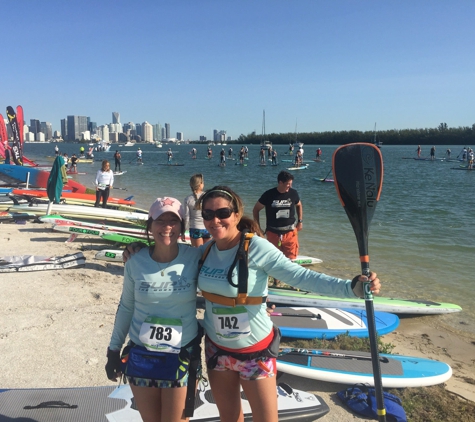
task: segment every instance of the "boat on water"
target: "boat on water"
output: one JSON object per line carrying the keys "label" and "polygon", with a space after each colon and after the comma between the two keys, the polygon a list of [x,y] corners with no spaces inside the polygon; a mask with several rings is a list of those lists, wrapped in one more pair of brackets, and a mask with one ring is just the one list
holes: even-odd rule
{"label": "boat on water", "polygon": [[260,148],[263,149],[267,150],[272,149],[272,144],[267,138],[266,140],[265,123],[265,110],[263,110],[263,114],[262,131],[262,139],[260,144]]}
{"label": "boat on water", "polygon": [[160,148],[162,148],[163,145],[162,144],[160,141],[156,141],[155,143],[155,147]]}
{"label": "boat on water", "polygon": [[373,142],[376,147],[380,148],[382,147],[382,143],[378,138],[377,140],[376,129],[376,123],[375,121],[374,132],[374,138]]}
{"label": "boat on water", "polygon": [[128,143],[123,144],[123,147],[130,147],[135,145],[135,143],[130,141],[126,142]]}

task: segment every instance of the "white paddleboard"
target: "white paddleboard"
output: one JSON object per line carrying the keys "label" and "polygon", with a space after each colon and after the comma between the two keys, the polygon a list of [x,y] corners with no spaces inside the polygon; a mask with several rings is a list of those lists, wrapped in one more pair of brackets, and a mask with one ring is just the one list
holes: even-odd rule
{"label": "white paddleboard", "polygon": [[302,255],[298,255],[297,258],[291,260],[294,262],[302,266],[306,266],[316,264],[318,264],[324,262],[320,259],[312,257]]}
{"label": "white paddleboard", "polygon": [[[287,384],[281,383],[277,388],[279,421],[305,421],[310,422],[320,418],[329,412],[329,408],[322,398],[314,394],[299,390],[294,389]],[[198,393],[195,402],[195,407],[194,416],[190,418],[190,421],[200,422],[220,422],[219,414],[209,387],[204,387],[201,383],[198,388]],[[134,405],[133,398],[129,385],[119,387],[110,394],[109,398],[113,398],[125,400],[127,404],[123,409],[107,414],[106,417],[109,422],[142,422],[142,419],[138,411],[133,409]],[[248,401],[243,392],[241,390],[241,401],[245,421],[251,421],[251,409]]]}
{"label": "white paddleboard", "polygon": [[[277,365],[278,371],[294,375],[317,380],[352,385],[360,382],[374,387],[374,382],[371,358],[371,354],[366,352],[342,351],[333,350],[317,351],[310,349],[294,353],[284,354],[277,359]],[[452,374],[452,369],[448,364],[441,362],[424,358],[385,354],[380,354],[380,363],[383,387],[390,388],[421,387],[439,384],[448,380]],[[312,354],[320,352],[324,354]],[[342,356],[333,356],[338,354]]]}

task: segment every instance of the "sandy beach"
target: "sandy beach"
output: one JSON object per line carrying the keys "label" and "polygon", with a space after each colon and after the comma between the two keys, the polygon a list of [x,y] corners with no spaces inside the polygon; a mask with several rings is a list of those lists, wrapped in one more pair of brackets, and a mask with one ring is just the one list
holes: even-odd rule
{"label": "sandy beach", "polygon": [[[32,255],[45,257],[65,255],[82,251],[86,257],[86,267],[61,270],[6,273],[0,274],[0,316],[2,322],[0,328],[0,348],[2,355],[0,378],[0,388],[78,387],[110,385],[104,370],[106,352],[122,287],[123,265],[94,260],[94,254],[104,246],[104,242],[82,236],[71,243],[65,243],[68,234],[54,232],[46,225],[29,222],[25,224],[0,224],[1,256]],[[446,389],[475,402],[475,337],[466,336],[448,329],[444,324],[444,316],[402,318],[400,327],[394,333],[384,336],[383,342],[395,344],[393,353],[437,359],[451,364],[454,376],[446,383]],[[281,379],[296,388],[317,393],[327,402],[332,411],[320,421],[334,421],[365,420],[351,414],[342,406],[335,393],[346,387],[339,384],[325,383],[284,375]],[[460,324],[465,324],[463,312],[459,314]]]}

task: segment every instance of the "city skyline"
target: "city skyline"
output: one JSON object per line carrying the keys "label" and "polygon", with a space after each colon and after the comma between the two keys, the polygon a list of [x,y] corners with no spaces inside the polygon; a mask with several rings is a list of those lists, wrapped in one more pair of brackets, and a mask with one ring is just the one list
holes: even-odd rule
{"label": "city skyline", "polygon": [[[25,8],[9,8],[9,16],[0,30],[12,43],[0,72],[4,105],[23,106],[26,118],[52,123],[54,131],[60,130],[60,121],[68,115],[88,116],[99,125],[111,122],[113,112],[119,112],[121,122],[170,123],[174,133],[183,132],[185,139],[198,139],[224,128],[233,139],[254,132],[261,133],[262,110],[266,110],[266,133],[317,132],[351,130],[372,131],[375,121],[379,130],[437,127],[443,121],[451,127],[470,126],[475,122],[473,93],[475,82],[472,74],[475,58],[471,53],[475,32],[471,17],[475,14],[475,3],[461,0],[447,2],[417,1],[337,1],[302,0],[298,2],[275,0],[228,2],[211,1],[159,3],[149,0],[140,1],[140,16],[130,14],[130,4],[122,0],[95,2],[85,0],[79,4],[53,0],[43,3],[32,2]],[[18,30],[23,25],[29,30]]]}

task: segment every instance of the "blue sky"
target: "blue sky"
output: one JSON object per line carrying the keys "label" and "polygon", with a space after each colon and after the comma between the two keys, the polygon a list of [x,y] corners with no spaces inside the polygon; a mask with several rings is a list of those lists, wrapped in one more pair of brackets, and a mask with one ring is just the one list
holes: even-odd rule
{"label": "blue sky", "polygon": [[201,135],[211,137],[213,129],[224,130],[233,138],[262,129],[262,110],[266,110],[266,133],[294,132],[296,124],[299,132],[337,130],[372,130],[376,121],[378,130],[431,127],[445,121],[450,127],[471,126],[475,121],[475,23],[475,1],[452,1],[276,0],[110,1],[20,0],[2,4],[1,38],[4,46],[0,69],[0,111],[5,116],[5,106],[22,104],[28,124],[30,118],[52,122],[54,130],[60,130],[60,120],[68,115],[86,115],[99,125],[111,122],[113,110],[121,113],[121,122],[171,123],[171,134],[182,131],[186,139],[196,139]]}

